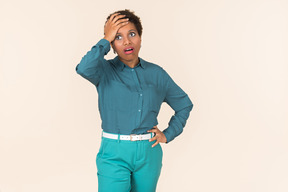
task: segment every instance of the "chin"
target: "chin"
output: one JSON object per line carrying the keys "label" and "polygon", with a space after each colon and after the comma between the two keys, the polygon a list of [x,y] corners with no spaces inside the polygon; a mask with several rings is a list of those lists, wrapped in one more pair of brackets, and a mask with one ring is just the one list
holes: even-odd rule
{"label": "chin", "polygon": [[138,58],[138,55],[125,55],[123,56],[118,56],[120,57],[127,60],[131,59]]}

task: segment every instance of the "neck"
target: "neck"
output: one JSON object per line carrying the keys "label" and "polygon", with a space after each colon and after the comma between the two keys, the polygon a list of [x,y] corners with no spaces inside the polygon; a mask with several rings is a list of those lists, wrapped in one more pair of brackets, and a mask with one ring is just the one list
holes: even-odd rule
{"label": "neck", "polygon": [[139,62],[140,61],[138,57],[132,60],[126,60],[119,57],[119,60],[130,67],[130,68],[134,68]]}

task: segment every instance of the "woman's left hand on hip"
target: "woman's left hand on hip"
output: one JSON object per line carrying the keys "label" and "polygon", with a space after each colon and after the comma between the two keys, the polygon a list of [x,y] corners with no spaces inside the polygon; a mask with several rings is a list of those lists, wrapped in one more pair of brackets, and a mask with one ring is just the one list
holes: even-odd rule
{"label": "woman's left hand on hip", "polygon": [[153,129],[146,131],[149,132],[154,132],[155,134],[155,136],[153,138],[149,139],[149,142],[156,140],[157,140],[152,146],[152,147],[156,146],[159,142],[164,143],[168,142],[167,141],[167,139],[164,133],[160,130],[159,130],[157,126],[154,126]]}

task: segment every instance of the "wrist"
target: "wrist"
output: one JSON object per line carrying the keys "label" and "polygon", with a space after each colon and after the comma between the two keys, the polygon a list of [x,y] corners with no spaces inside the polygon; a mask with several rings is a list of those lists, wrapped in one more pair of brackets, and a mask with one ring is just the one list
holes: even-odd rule
{"label": "wrist", "polygon": [[108,40],[110,43],[114,40],[108,37],[104,36],[104,39]]}

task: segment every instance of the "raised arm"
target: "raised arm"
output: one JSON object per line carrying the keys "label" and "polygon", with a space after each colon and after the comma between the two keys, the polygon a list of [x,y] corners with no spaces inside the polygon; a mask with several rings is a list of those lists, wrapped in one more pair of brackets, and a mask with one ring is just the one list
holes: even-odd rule
{"label": "raised arm", "polygon": [[80,62],[76,67],[76,72],[86,79],[88,80],[95,85],[98,85],[100,79],[103,74],[104,70],[103,68],[107,61],[103,58],[110,50],[110,42],[105,39],[101,39],[97,44],[93,46],[91,50],[86,53],[82,58]]}
{"label": "raised arm", "polygon": [[125,15],[119,15],[119,13],[115,13],[117,14],[114,14],[109,18],[105,24],[104,29],[104,38],[100,40],[97,44],[92,47],[91,50],[86,53],[82,58],[80,62],[76,67],[76,72],[86,79],[90,81],[92,83],[97,86],[101,78],[101,76],[105,74],[105,67],[107,67],[107,62],[104,58],[105,55],[109,52],[111,47],[110,45],[111,43],[114,39],[116,35],[118,30],[123,26],[127,24],[127,19],[124,19]]}
{"label": "raised arm", "polygon": [[171,118],[168,124],[169,126],[163,132],[165,135],[167,139],[167,143],[168,143],[183,132],[183,128],[185,127],[186,123],[186,122],[193,107],[193,105],[187,94],[178,86],[168,74],[165,70],[164,72],[166,77],[167,83],[167,90],[166,95],[164,101],[165,102],[175,111],[175,113]]}

